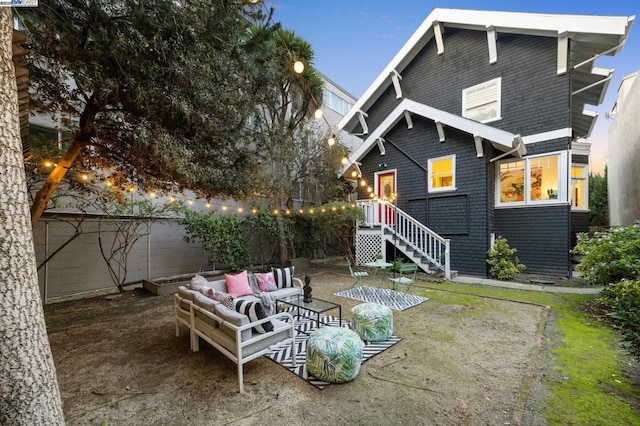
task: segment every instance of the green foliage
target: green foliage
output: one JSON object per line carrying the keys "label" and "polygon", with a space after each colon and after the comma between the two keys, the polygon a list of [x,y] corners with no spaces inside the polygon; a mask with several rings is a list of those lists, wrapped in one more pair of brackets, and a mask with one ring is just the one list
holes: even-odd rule
{"label": "green foliage", "polygon": [[186,226],[186,232],[185,241],[201,240],[203,244],[203,251],[210,256],[210,261],[224,264],[235,270],[247,269],[253,264],[252,259],[241,231],[239,218],[235,215],[215,215],[214,212],[204,213],[192,211],[187,211],[182,224]]}
{"label": "green foliage", "polygon": [[354,244],[355,228],[357,221],[365,221],[364,212],[359,208],[345,202],[339,201],[333,201],[320,206],[315,210],[319,213],[313,217],[313,223],[320,231],[325,232],[336,237],[341,247],[348,256],[353,259],[353,252],[352,248]]}
{"label": "green foliage", "polygon": [[126,0],[120,1],[50,0],[43,7],[14,10],[26,30],[31,48],[29,65],[31,105],[35,111],[45,114],[62,114],[62,129],[68,139],[92,148],[81,153],[73,167],[85,170],[108,170],[114,184],[124,186],[133,181],[141,190],[172,191],[186,188],[211,198],[218,195],[239,196],[250,192],[247,170],[252,170],[263,141],[254,137],[254,130],[245,125],[254,111],[256,103],[254,86],[274,84],[263,80],[258,82],[251,47],[255,42],[248,31],[252,23],[266,20],[262,7],[245,6],[237,0]]}
{"label": "green foliage", "polygon": [[490,271],[491,276],[500,280],[508,280],[514,278],[516,274],[525,270],[526,266],[520,263],[519,258],[514,254],[517,253],[517,249],[510,247],[507,241],[504,237],[497,237],[493,246],[487,253],[488,257],[486,261],[490,266]]}
{"label": "green foliage", "polygon": [[578,234],[578,243],[574,249],[575,253],[582,255],[582,259],[578,267],[584,279],[591,285],[602,286],[618,282],[624,279],[636,279],[640,274],[640,222],[630,226],[615,226],[604,232],[596,233],[591,239],[585,234]]}
{"label": "green foliage", "polygon": [[608,215],[607,170],[605,167],[604,176],[589,174],[588,182],[589,188],[589,226],[608,226]]}
{"label": "green foliage", "polygon": [[257,246],[259,249],[260,261],[262,270],[266,270],[266,264],[271,262],[273,257],[278,235],[278,229],[275,217],[269,210],[261,210],[254,214],[246,217],[243,222],[243,228],[246,241],[252,247]]}
{"label": "green foliage", "polygon": [[640,280],[631,281],[627,280],[622,280],[621,282],[612,284],[605,288],[598,297],[598,301],[609,309],[608,315],[613,319],[616,325],[621,331],[623,335],[623,340],[625,348],[631,355],[640,361]]}

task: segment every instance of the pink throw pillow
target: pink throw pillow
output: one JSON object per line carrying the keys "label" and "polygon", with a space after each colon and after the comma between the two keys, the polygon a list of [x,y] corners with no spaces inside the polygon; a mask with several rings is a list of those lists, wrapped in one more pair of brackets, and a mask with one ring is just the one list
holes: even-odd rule
{"label": "pink throw pillow", "polygon": [[272,272],[267,273],[257,273],[255,274],[259,287],[262,292],[267,292],[274,291],[278,290],[277,286],[275,282],[275,278]]}
{"label": "pink throw pillow", "polygon": [[225,274],[225,279],[227,287],[227,293],[234,297],[238,297],[252,294],[252,291],[249,285],[247,272],[246,270],[236,275]]}

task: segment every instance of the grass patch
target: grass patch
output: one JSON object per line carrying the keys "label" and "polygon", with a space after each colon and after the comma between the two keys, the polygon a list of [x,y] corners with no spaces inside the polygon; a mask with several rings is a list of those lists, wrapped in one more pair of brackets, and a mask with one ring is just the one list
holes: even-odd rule
{"label": "grass patch", "polygon": [[620,333],[588,317],[580,308],[594,296],[558,294],[533,291],[522,291],[490,287],[448,283],[438,284],[424,284],[433,289],[445,290],[445,293],[431,293],[427,296],[442,303],[463,303],[481,309],[489,305],[469,300],[469,294],[550,306],[556,318],[558,337],[546,342],[552,348],[551,355],[555,374],[546,378],[551,394],[546,403],[545,415],[550,424],[601,425],[617,425],[640,424],[640,415],[635,411],[639,409],[640,393],[637,384],[624,375],[623,369],[628,366],[628,357],[620,351]]}

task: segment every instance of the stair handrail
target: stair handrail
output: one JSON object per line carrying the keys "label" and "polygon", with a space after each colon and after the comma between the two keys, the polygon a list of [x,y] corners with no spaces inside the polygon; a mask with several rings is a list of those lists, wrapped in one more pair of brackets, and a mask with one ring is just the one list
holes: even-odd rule
{"label": "stair handrail", "polygon": [[[396,237],[402,239],[402,241],[443,271],[447,280],[451,280],[450,265],[450,240],[441,236],[390,202],[382,200],[375,201],[366,200],[356,202],[365,212],[365,221],[358,224],[362,226],[381,226],[382,230],[387,229]],[[387,209],[391,209],[393,213],[389,215]]]}

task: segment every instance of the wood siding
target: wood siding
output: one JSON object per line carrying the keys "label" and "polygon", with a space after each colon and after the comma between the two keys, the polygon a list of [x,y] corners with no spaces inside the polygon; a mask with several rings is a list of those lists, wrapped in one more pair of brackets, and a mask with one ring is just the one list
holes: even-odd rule
{"label": "wood siding", "polygon": [[[488,161],[499,154],[487,141],[483,142],[484,156],[477,158],[473,135],[445,127],[446,141],[440,143],[434,122],[413,115],[414,129],[408,129],[404,118],[384,135],[386,155],[382,156],[376,146],[362,160],[362,171],[366,180],[373,183],[375,171],[397,169],[398,206],[429,227],[451,241],[451,268],[463,274],[487,276],[487,268],[485,260],[492,231],[506,237],[511,245],[519,249],[521,258],[531,272],[568,273],[570,216],[568,206],[505,208],[495,210],[495,163]],[[445,36],[445,53],[438,56],[433,39],[401,73],[403,97],[458,115],[462,114],[462,89],[501,77],[501,119],[486,124],[523,136],[571,127],[569,75],[556,75],[556,38],[503,34],[498,35],[498,62],[490,65],[486,32],[446,28]],[[427,190],[428,159],[456,154],[456,191],[430,194]],[[367,112],[369,131],[373,131],[399,103],[389,79],[388,89]],[[526,145],[529,155],[569,149],[570,137]],[[367,193],[359,189],[359,198],[367,198]]]}

